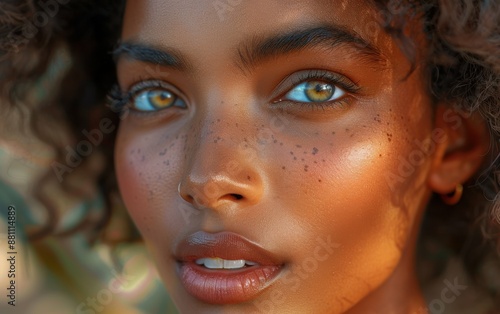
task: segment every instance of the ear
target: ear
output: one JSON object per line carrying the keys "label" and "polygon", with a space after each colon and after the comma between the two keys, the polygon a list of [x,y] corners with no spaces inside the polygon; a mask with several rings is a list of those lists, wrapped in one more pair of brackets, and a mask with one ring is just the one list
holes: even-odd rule
{"label": "ear", "polygon": [[439,194],[446,194],[454,192],[458,184],[462,184],[469,180],[480,168],[489,149],[490,145],[490,137],[486,123],[476,111],[472,114],[462,112],[441,104],[436,111],[434,130],[443,130],[442,135],[438,143],[436,140],[436,149],[428,179],[428,185],[435,192]]}

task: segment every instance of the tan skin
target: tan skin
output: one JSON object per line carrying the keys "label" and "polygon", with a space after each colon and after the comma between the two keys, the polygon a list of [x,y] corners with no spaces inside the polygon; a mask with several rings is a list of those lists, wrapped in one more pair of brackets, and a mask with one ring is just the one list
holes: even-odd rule
{"label": "tan skin", "polygon": [[[128,55],[120,56],[118,63],[119,85],[124,92],[140,81],[159,80],[185,101],[186,107],[169,107],[143,115],[132,110],[121,123],[116,148],[116,169],[124,201],[152,254],[168,291],[182,313],[255,313],[264,308],[258,306],[272,299],[272,308],[280,313],[418,313],[425,305],[415,274],[415,247],[422,216],[432,192],[448,193],[476,173],[486,148],[485,126],[474,119],[445,120],[445,104],[433,106],[426,90],[421,69],[417,69],[403,81],[411,66],[393,39],[376,25],[372,5],[356,2],[256,0],[242,2],[221,16],[210,1],[185,0],[177,1],[128,1],[121,41],[152,46],[161,50],[178,52],[186,62],[185,67],[156,66]],[[245,302],[226,304],[210,304],[190,294],[183,286],[176,272],[176,261],[172,256],[173,247],[184,237],[200,230],[212,233],[230,231],[241,235],[280,257],[283,263],[279,276],[254,298]],[[314,27],[330,25],[354,32],[381,53],[377,58],[362,51],[362,45],[345,42],[334,47],[328,43],[259,59],[254,66],[242,66],[238,59],[238,49],[251,43],[253,38],[265,38]],[[435,128],[444,129],[444,135],[432,153],[401,182],[391,185],[386,178],[416,149],[415,140],[430,139]],[[336,89],[338,99],[308,104],[290,102],[288,92],[303,83],[304,73],[307,81],[319,81],[309,76],[321,73],[320,87]],[[318,245],[317,238],[332,240],[337,245],[327,259],[317,262],[317,268],[303,275],[292,272],[303,266]],[[360,87],[353,91],[335,83],[325,82],[324,72],[339,75]],[[325,93],[312,89],[312,95],[322,99]],[[283,277],[297,279],[292,286]],[[335,105],[321,107],[328,102]]]}

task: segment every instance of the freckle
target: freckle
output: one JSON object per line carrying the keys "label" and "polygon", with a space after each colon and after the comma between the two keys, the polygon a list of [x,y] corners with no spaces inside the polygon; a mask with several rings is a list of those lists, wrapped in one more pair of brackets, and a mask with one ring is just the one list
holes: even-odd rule
{"label": "freckle", "polygon": [[275,145],[278,141],[276,140],[274,140]]}
{"label": "freckle", "polygon": [[164,156],[166,154],[167,150],[168,149],[164,149],[163,151],[159,153],[159,156]]}
{"label": "freckle", "polygon": [[266,126],[263,124],[260,126],[263,128]]}
{"label": "freckle", "polygon": [[347,128],[344,130],[347,132],[349,132],[349,129]]}
{"label": "freckle", "polygon": [[315,147],[314,146],[312,153],[314,155],[316,155],[319,151],[319,149]]}
{"label": "freckle", "polygon": [[294,160],[297,160],[297,157],[294,157]]}
{"label": "freckle", "polygon": [[319,132],[315,132],[315,135],[319,135]]}
{"label": "freckle", "polygon": [[379,154],[379,157],[382,157],[382,154]]}
{"label": "freckle", "polygon": [[290,151],[290,154],[293,155],[294,155],[293,151]]}
{"label": "freckle", "polygon": [[324,159],[322,159],[322,162],[326,162],[326,160]]}
{"label": "freckle", "polygon": [[318,182],[321,183],[323,181],[320,179],[318,179]]}
{"label": "freckle", "polygon": [[313,162],[316,164],[319,162],[315,161]]}
{"label": "freckle", "polygon": [[247,176],[247,180],[251,181],[251,177],[249,176]]}
{"label": "freckle", "polygon": [[350,136],[350,138],[354,137],[355,133],[352,133]]}
{"label": "freckle", "polygon": [[248,148],[248,145],[246,144],[243,146],[246,148]]}
{"label": "freckle", "polygon": [[222,120],[218,119],[217,118],[217,122],[220,122]]}
{"label": "freckle", "polygon": [[280,146],[283,146],[283,142],[280,142]]}
{"label": "freckle", "polygon": [[284,166],[283,165],[282,170],[285,170],[287,168]]}
{"label": "freckle", "polygon": [[234,125],[237,127],[239,127],[239,124],[237,123]]}
{"label": "freckle", "polygon": [[307,151],[304,151],[303,154],[307,155]]}
{"label": "freckle", "polygon": [[297,148],[302,148],[302,146],[300,145],[296,145]]}
{"label": "freckle", "polygon": [[337,133],[333,131],[331,134],[334,135]]}

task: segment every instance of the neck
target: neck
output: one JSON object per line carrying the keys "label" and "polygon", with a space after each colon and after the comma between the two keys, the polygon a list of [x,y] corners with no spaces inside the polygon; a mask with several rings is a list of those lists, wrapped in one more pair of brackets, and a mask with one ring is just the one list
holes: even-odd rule
{"label": "neck", "polygon": [[427,314],[428,312],[426,303],[423,297],[419,282],[417,277],[416,270],[415,256],[416,252],[416,245],[418,237],[418,230],[414,230],[411,236],[399,263],[389,278],[379,287],[359,303],[349,310],[346,314],[365,314],[369,313],[404,314]]}

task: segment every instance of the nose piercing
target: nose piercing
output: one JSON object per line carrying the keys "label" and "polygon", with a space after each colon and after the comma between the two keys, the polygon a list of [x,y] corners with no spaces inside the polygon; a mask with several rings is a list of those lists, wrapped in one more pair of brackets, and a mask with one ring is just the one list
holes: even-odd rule
{"label": "nose piercing", "polygon": [[181,192],[180,191],[181,187],[181,183],[179,183],[178,188],[178,193],[180,196]]}

